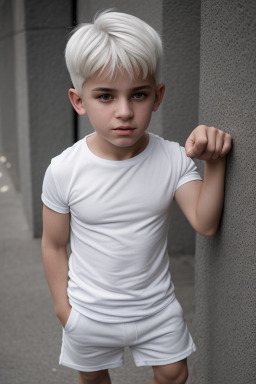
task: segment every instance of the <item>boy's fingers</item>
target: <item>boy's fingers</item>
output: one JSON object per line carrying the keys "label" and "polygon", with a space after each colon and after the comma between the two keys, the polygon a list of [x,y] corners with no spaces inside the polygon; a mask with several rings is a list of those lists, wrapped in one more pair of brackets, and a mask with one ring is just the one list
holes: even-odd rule
{"label": "boy's fingers", "polygon": [[220,156],[223,157],[227,155],[230,151],[232,146],[232,136],[229,134],[225,133],[224,141],[222,149]]}
{"label": "boy's fingers", "polygon": [[201,159],[205,160],[209,160],[213,158],[218,150],[217,147],[219,147],[221,152],[222,148],[222,146],[220,142],[220,140],[217,144],[218,131],[216,128],[212,127],[206,127],[207,137],[207,145],[205,146],[205,150],[201,157]]}
{"label": "boy's fingers", "polygon": [[187,140],[185,147],[186,153],[188,157],[201,159],[202,160],[215,160],[226,155],[231,149],[232,137],[228,134],[214,127],[209,127],[202,125],[196,128],[191,134]]}
{"label": "boy's fingers", "polygon": [[194,139],[193,131],[188,138],[185,144],[185,150],[188,157],[192,157],[193,153]]}
{"label": "boy's fingers", "polygon": [[220,130],[216,130],[215,148],[214,154],[213,152],[211,157],[213,160],[217,159],[221,156],[223,148],[225,136],[225,134],[224,132]]}
{"label": "boy's fingers", "polygon": [[215,153],[212,157],[212,159],[217,159],[221,157],[223,157],[230,151],[231,147],[232,138],[231,135],[228,134],[223,131],[219,130],[218,131],[216,139],[216,148]]}

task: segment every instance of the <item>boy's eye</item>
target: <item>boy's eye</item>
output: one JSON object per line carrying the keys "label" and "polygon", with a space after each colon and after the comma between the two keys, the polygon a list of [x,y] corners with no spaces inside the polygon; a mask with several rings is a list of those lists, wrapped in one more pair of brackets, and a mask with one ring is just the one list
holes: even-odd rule
{"label": "boy's eye", "polygon": [[135,99],[143,99],[146,95],[146,94],[142,92],[138,92],[134,94],[133,97]]}
{"label": "boy's eye", "polygon": [[112,96],[109,94],[101,94],[103,95],[99,95],[98,98],[103,101],[108,101],[112,99]]}

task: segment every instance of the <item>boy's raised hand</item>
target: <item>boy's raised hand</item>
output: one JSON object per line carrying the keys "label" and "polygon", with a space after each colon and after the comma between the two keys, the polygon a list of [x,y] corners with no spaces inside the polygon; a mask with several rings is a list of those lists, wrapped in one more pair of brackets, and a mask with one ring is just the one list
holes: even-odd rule
{"label": "boy's raised hand", "polygon": [[187,156],[192,158],[196,158],[200,160],[216,160],[223,157],[228,154],[231,148],[232,139],[231,135],[213,127],[209,127],[205,125],[200,125],[194,129],[186,141],[185,148]]}

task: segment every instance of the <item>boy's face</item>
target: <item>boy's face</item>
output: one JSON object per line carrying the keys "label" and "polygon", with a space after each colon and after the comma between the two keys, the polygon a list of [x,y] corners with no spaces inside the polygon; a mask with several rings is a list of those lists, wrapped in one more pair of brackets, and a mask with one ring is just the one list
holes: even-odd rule
{"label": "boy's face", "polygon": [[154,79],[150,74],[144,81],[140,75],[133,81],[127,73],[121,73],[111,80],[105,76],[103,72],[102,76],[89,78],[83,86],[83,94],[81,98],[75,90],[69,90],[69,96],[73,106],[80,115],[87,114],[92,125],[96,133],[88,138],[88,146],[94,153],[101,157],[114,160],[121,160],[132,157],[139,153],[146,147],[148,140],[148,136],[145,132],[148,127],[151,117],[152,112],[157,110],[162,100],[165,87],[161,83],[157,88]]}

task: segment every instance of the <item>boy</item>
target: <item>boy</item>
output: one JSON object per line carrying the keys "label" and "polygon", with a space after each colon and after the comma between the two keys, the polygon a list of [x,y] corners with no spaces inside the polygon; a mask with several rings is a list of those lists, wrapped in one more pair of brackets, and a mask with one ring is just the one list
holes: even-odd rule
{"label": "boy", "polygon": [[[167,238],[171,203],[174,197],[195,230],[203,235],[210,236],[216,232],[222,210],[223,200],[225,165],[225,156],[231,148],[231,136],[213,127],[199,126],[191,134],[186,143],[186,151],[176,143],[167,141],[146,131],[153,111],[157,110],[164,96],[165,86],[160,81],[162,50],[161,40],[155,30],[136,17],[116,12],[104,12],[96,17],[93,24],[80,25],[67,43],[66,62],[74,87],[69,90],[69,98],[76,112],[81,115],[87,114],[95,131],[53,159],[46,172],[43,187],[43,228],[42,249],[45,272],[52,295],[56,313],[63,326],[63,338],[60,363],[79,371],[79,384],[95,383],[100,384],[110,383],[108,369],[123,365],[123,347],[129,345],[137,366],[148,365],[153,367],[154,375],[151,384],[184,384],[188,376],[186,358],[195,350],[195,346],[184,321],[181,306],[176,300],[169,270],[167,247]],[[205,160],[204,182],[202,182],[194,163],[189,157]],[[68,261],[66,246],[70,235],[72,253]]]}

